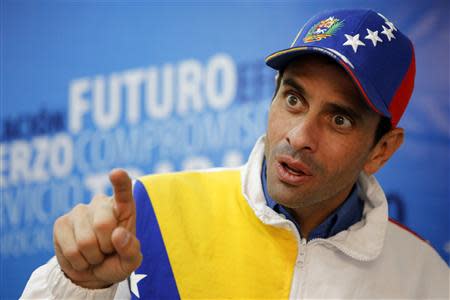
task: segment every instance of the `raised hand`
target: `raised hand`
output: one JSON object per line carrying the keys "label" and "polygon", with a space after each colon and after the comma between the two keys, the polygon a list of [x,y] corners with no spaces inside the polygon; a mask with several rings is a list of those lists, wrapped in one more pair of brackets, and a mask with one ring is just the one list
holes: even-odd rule
{"label": "raised hand", "polygon": [[93,289],[104,288],[121,281],[128,277],[140,264],[142,260],[142,255],[140,249],[140,244],[135,235],[136,229],[136,219],[135,204],[132,194],[132,183],[128,175],[125,171],[117,169],[110,172],[110,180],[112,184],[114,193],[112,197],[101,195],[96,195],[88,205],[78,204],[67,214],[57,219],[54,225],[54,244],[56,256],[62,270],[71,281],[80,286]]}

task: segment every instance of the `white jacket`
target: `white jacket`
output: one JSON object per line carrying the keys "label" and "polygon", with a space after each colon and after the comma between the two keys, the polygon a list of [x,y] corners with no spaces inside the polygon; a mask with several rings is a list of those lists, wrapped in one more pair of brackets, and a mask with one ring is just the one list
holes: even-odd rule
{"label": "white jacket", "polygon": [[[297,234],[299,244],[296,264],[290,294],[290,299],[321,299],[325,298],[348,299],[376,298],[381,299],[428,299],[432,298],[449,299],[450,270],[447,265],[431,246],[400,226],[388,220],[387,202],[384,193],[374,177],[361,174],[358,183],[360,187],[360,196],[365,202],[363,217],[361,221],[334,236],[327,239],[315,239],[308,242],[301,238],[294,224],[275,212],[266,205],[260,178],[264,145],[264,136],[256,144],[246,165],[240,168],[244,195],[256,215],[262,222],[274,226],[287,228]],[[48,263],[34,271],[22,295],[24,299],[131,299],[127,280],[108,288],[100,290],[89,290],[77,286],[64,276],[54,257]]]}

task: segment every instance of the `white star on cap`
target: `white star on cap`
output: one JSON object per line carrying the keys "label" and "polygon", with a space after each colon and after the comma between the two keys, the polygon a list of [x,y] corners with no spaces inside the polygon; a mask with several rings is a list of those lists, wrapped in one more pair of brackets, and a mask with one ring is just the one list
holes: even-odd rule
{"label": "white star on cap", "polygon": [[395,37],[393,33],[392,34],[392,29],[390,29],[386,28],[383,24],[382,26],[383,30],[381,33],[385,35],[386,35],[386,36],[390,42],[393,37],[395,40]]}
{"label": "white star on cap", "polygon": [[392,31],[397,31],[397,29],[392,22],[391,22],[387,20],[386,21],[386,26],[387,24]]}
{"label": "white star on cap", "polygon": [[378,42],[382,42],[382,40],[378,35],[378,31],[371,31],[371,30],[367,28],[368,35],[364,38],[372,41],[374,47],[376,47],[377,43]]}
{"label": "white star on cap", "polygon": [[365,46],[365,45],[359,38],[359,34],[354,35],[356,36],[350,36],[352,35],[345,34],[345,36],[347,39],[348,40],[344,43],[342,44],[345,46],[352,46],[354,53],[356,53],[359,46]]}
{"label": "white star on cap", "polygon": [[136,274],[135,272],[131,272],[133,273],[130,276],[130,289],[133,294],[138,298],[140,298],[140,296],[139,291],[137,286],[138,282],[148,276],[144,274]]}

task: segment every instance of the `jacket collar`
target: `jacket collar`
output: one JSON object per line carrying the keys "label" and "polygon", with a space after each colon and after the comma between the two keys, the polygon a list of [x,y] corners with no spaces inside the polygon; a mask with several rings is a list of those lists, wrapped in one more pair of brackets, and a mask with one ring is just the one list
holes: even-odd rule
{"label": "jacket collar", "polygon": [[[361,172],[358,180],[359,190],[359,196],[364,202],[364,210],[362,219],[347,229],[329,238],[312,240],[310,243],[324,243],[335,247],[348,256],[361,261],[369,261],[378,257],[382,250],[388,223],[388,214],[387,201],[383,191],[374,176],[369,176]],[[244,196],[257,217],[265,224],[292,230],[292,227],[289,221],[279,215],[267,206],[264,196],[262,187],[261,176],[262,162],[264,158],[264,152],[265,136],[261,136],[257,141],[251,153],[248,161],[242,168],[242,188]]]}

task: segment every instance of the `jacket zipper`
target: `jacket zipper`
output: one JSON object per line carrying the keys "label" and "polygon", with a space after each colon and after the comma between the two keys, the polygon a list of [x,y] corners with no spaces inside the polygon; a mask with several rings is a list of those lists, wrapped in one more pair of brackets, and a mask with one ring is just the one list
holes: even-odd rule
{"label": "jacket zipper", "polygon": [[294,274],[292,280],[291,289],[289,299],[300,299],[301,297],[302,288],[303,284],[303,280],[301,280],[302,272],[304,268],[306,253],[306,248],[307,240],[301,237],[297,229],[294,224],[291,224],[291,229],[294,233],[298,242],[298,249],[297,256],[294,268]]}

